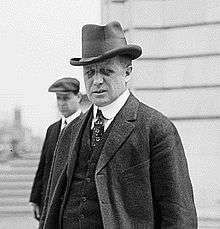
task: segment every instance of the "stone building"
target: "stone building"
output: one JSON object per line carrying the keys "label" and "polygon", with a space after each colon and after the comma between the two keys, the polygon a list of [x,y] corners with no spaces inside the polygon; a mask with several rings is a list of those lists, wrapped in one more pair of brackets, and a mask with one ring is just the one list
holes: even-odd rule
{"label": "stone building", "polygon": [[101,15],[103,24],[113,20],[119,20],[124,28],[128,42],[140,45],[143,49],[143,55],[133,63],[133,77],[130,86],[134,93],[140,100],[164,113],[174,122],[182,138],[188,162],[195,195],[195,199],[199,216],[201,220],[207,218],[216,220],[220,220],[220,179],[219,175],[220,156],[219,152],[220,148],[220,56],[220,0],[215,0],[105,0],[101,2]]}

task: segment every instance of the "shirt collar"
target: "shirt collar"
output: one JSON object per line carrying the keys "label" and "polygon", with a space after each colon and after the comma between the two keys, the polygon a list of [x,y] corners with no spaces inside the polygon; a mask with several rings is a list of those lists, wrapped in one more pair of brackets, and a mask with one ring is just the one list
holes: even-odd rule
{"label": "shirt collar", "polygon": [[99,109],[101,110],[104,117],[109,120],[109,119],[113,119],[117,114],[123,106],[127,100],[130,94],[129,90],[128,89],[122,93],[117,99],[110,104],[106,106],[102,107],[96,107],[98,106],[94,105],[93,113],[93,117],[96,117],[97,109]]}
{"label": "shirt collar", "polygon": [[78,110],[74,113],[73,114],[66,118],[63,116],[62,117],[62,125],[63,125],[66,119],[67,125],[81,114],[81,110],[80,109]]}

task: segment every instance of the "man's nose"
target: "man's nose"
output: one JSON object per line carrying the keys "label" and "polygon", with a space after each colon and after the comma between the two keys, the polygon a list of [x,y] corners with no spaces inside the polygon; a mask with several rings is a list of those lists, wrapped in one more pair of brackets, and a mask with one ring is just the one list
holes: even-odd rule
{"label": "man's nose", "polygon": [[60,99],[59,104],[62,106],[66,104],[66,101],[62,100],[61,101]]}
{"label": "man's nose", "polygon": [[98,85],[103,83],[103,77],[100,73],[96,73],[94,76],[94,77],[93,81],[94,85]]}

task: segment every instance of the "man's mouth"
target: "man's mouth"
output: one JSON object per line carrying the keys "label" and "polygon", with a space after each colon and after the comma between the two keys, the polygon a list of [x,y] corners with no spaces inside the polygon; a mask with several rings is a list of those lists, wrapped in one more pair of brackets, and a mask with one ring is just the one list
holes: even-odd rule
{"label": "man's mouth", "polygon": [[97,90],[95,91],[92,92],[96,94],[101,94],[107,91],[105,90]]}
{"label": "man's mouth", "polygon": [[67,110],[67,108],[63,107],[62,106],[61,111],[66,112]]}

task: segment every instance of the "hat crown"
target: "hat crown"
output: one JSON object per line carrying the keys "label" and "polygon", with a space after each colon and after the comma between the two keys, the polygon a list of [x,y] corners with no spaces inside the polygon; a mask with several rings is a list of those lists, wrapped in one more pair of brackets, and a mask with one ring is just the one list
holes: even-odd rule
{"label": "hat crown", "polygon": [[118,22],[115,21],[110,23],[105,26],[101,26],[92,24],[88,24],[82,27],[82,57],[84,58],[88,58],[98,56],[103,54],[107,52],[108,51],[126,46],[127,44],[122,27],[121,26]]}
{"label": "hat crown", "polygon": [[122,28],[119,22],[115,21],[103,26],[92,24],[88,24],[82,27],[82,58],[72,58],[69,63],[75,66],[83,66],[104,60],[119,55],[124,55],[128,56],[132,60],[137,58],[141,55],[142,51],[141,47],[137,45],[130,44],[128,45]]}
{"label": "hat crown", "polygon": [[63,78],[62,78],[58,80],[51,85],[48,90],[50,92],[57,92],[55,93],[71,92],[78,93],[79,91],[80,85],[79,81],[75,78],[67,77]]}

